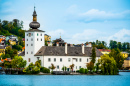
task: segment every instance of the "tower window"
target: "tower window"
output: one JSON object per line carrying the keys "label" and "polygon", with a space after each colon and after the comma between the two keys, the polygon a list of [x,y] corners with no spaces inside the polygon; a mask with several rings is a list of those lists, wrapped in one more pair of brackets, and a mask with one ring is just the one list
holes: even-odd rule
{"label": "tower window", "polygon": [[31,51],[31,54],[33,54],[33,51]]}
{"label": "tower window", "polygon": [[37,40],[38,42],[38,37]]}
{"label": "tower window", "polygon": [[30,45],[33,46],[33,44]]}
{"label": "tower window", "polygon": [[27,53],[28,55],[28,52]]}
{"label": "tower window", "polygon": [[38,37],[38,32],[37,35]]}
{"label": "tower window", "polygon": [[28,47],[28,44],[27,45]]}
{"label": "tower window", "polygon": [[28,34],[27,35],[28,37]]}
{"label": "tower window", "polygon": [[27,40],[28,42],[28,39]]}
{"label": "tower window", "polygon": [[41,35],[42,37],[42,34]]}
{"label": "tower window", "polygon": [[42,42],[42,39],[41,40]]}
{"label": "tower window", "polygon": [[33,41],[33,38],[30,40]]}

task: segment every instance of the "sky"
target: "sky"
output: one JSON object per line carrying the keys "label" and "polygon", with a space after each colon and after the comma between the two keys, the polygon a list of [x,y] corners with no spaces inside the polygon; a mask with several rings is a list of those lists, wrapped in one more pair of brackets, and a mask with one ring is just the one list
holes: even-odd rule
{"label": "sky", "polygon": [[3,20],[7,20],[11,21],[14,19],[19,19],[19,20],[24,22],[24,30],[28,30],[29,28],[29,23],[32,22],[32,15],[34,10],[34,6],[35,4],[37,15],[37,20],[40,24],[40,28],[38,29],[44,30],[46,35],[47,34],[51,36],[53,41],[57,38],[60,38],[60,34],[61,32],[61,37],[65,42],[74,44],[78,44],[93,41],[99,40],[102,41],[106,41],[108,44],[110,40],[114,40],[120,42],[130,42],[130,0],[0,0],[0,19]]}

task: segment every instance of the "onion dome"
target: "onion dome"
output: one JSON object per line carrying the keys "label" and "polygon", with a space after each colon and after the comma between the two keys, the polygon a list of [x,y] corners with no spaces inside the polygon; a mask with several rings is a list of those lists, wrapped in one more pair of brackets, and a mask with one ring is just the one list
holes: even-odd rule
{"label": "onion dome", "polygon": [[35,5],[34,7],[34,11],[32,17],[33,15],[33,22],[32,22],[28,25],[31,27],[29,28],[36,29],[40,27],[40,25],[37,21],[37,15],[35,9]]}

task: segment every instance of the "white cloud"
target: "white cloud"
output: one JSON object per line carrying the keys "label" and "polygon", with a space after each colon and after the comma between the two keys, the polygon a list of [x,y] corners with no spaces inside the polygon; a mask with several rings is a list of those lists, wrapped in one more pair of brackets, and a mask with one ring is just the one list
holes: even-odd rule
{"label": "white cloud", "polygon": [[113,35],[108,37],[108,40],[115,40],[121,42],[130,42],[130,30],[124,29],[122,29]]}
{"label": "white cloud", "polygon": [[103,21],[114,20],[119,20],[126,19],[130,19],[130,10],[126,10],[122,12],[115,13],[104,11],[103,11],[96,9],[91,9],[86,12],[82,13],[78,12],[79,13],[73,13],[73,17],[71,13],[70,17],[66,16],[69,18],[67,19],[72,21],[73,20],[83,22],[96,22],[100,21],[98,22],[102,21],[105,22]]}

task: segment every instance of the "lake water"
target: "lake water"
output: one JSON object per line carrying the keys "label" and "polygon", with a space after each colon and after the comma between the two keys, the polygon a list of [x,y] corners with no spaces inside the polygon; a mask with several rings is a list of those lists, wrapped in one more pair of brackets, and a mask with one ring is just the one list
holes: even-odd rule
{"label": "lake water", "polygon": [[119,74],[121,75],[0,75],[0,86],[130,86],[130,72],[120,72]]}

